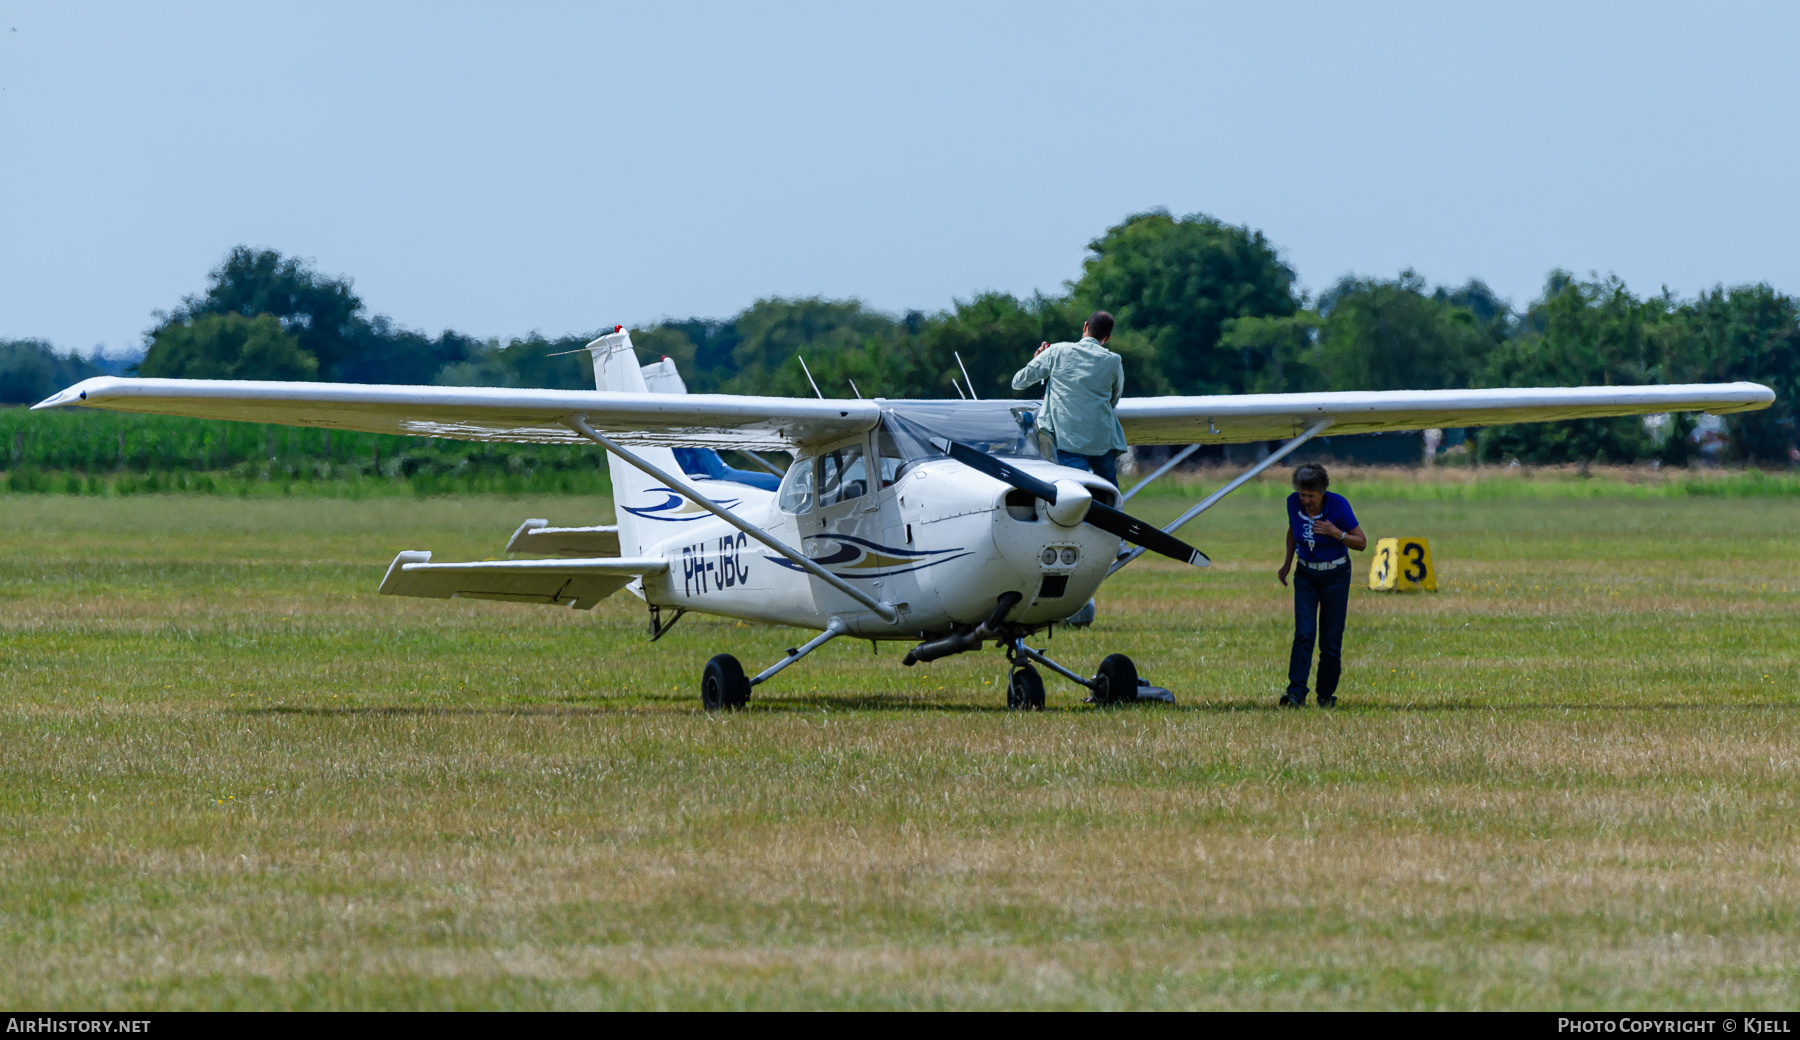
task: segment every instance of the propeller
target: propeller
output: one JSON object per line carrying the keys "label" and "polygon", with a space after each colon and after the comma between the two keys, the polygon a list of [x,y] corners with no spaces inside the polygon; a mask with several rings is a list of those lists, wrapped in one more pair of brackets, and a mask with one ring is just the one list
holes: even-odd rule
{"label": "propeller", "polygon": [[959,442],[947,441],[947,455],[959,462],[1048,503],[1048,511],[1054,521],[1068,527],[1084,521],[1120,538],[1178,561],[1199,567],[1210,566],[1210,559],[1198,549],[1148,523],[1116,509],[1093,501],[1085,487],[1073,481],[1048,482],[1032,475],[1000,458]]}

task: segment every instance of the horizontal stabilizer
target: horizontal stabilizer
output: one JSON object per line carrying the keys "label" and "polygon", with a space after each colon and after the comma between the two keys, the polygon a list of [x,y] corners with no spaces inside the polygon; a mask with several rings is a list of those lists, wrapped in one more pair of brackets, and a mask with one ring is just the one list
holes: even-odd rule
{"label": "horizontal stabilizer", "polygon": [[527,519],[514,533],[506,548],[506,552],[586,558],[620,557],[621,552],[618,528],[613,525],[564,528],[550,527],[545,519]]}
{"label": "horizontal stabilizer", "polygon": [[669,564],[664,558],[611,558],[430,563],[430,551],[403,551],[395,557],[380,587],[381,594],[433,598],[472,598],[563,605],[587,610],[639,576],[667,571]]}

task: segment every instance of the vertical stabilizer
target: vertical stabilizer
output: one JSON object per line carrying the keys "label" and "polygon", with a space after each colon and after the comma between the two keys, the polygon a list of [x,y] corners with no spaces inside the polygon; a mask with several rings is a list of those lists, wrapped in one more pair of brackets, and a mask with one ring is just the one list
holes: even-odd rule
{"label": "vertical stabilizer", "polygon": [[[650,545],[663,540],[671,530],[669,525],[647,518],[646,514],[669,513],[672,493],[652,477],[608,453],[621,553],[627,555],[639,555]],[[592,356],[597,390],[639,394],[650,392],[627,331],[620,327],[612,334],[602,336],[586,345]],[[678,476],[682,471],[669,447],[635,446],[631,450],[651,464]]]}
{"label": "vertical stabilizer", "polygon": [[666,356],[651,364],[642,366],[640,370],[645,380],[648,392],[686,395],[688,390],[673,360]]}

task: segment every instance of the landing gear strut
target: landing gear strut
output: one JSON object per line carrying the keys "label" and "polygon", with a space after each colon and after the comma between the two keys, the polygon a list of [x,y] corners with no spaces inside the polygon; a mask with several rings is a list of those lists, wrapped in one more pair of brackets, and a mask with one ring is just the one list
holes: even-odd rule
{"label": "landing gear strut", "polygon": [[820,635],[798,647],[788,649],[785,656],[775,664],[753,677],[746,678],[740,663],[733,655],[721,654],[710,659],[703,672],[701,690],[703,707],[708,711],[742,709],[747,703],[751,688],[766,681],[785,668],[832,640],[848,632],[848,626],[839,618],[833,617]]}
{"label": "landing gear strut", "polygon": [[[1006,655],[1014,667],[1008,693],[1008,707],[1014,709],[1041,709],[1043,705],[1043,684],[1038,672],[1028,662],[1039,663],[1091,691],[1093,703],[1103,707],[1137,700],[1138,678],[1134,662],[1125,654],[1112,654],[1103,659],[1093,679],[1087,679],[1061,665],[1025,644],[1023,637],[1016,637],[1006,644]],[[1036,697],[1035,703],[1025,703],[1026,694],[1034,689]]]}

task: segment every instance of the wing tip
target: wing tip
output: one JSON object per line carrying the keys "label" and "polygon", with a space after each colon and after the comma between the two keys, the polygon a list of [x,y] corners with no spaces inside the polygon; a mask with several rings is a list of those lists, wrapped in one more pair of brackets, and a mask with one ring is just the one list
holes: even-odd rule
{"label": "wing tip", "polygon": [[91,392],[97,393],[110,388],[119,381],[119,377],[111,376],[94,376],[62,389],[44,400],[30,406],[32,411],[66,407],[79,406],[88,400]]}
{"label": "wing tip", "polygon": [[80,384],[59,391],[51,396],[31,406],[31,411],[51,409],[76,405],[86,400],[87,395],[86,391],[80,389]]}

